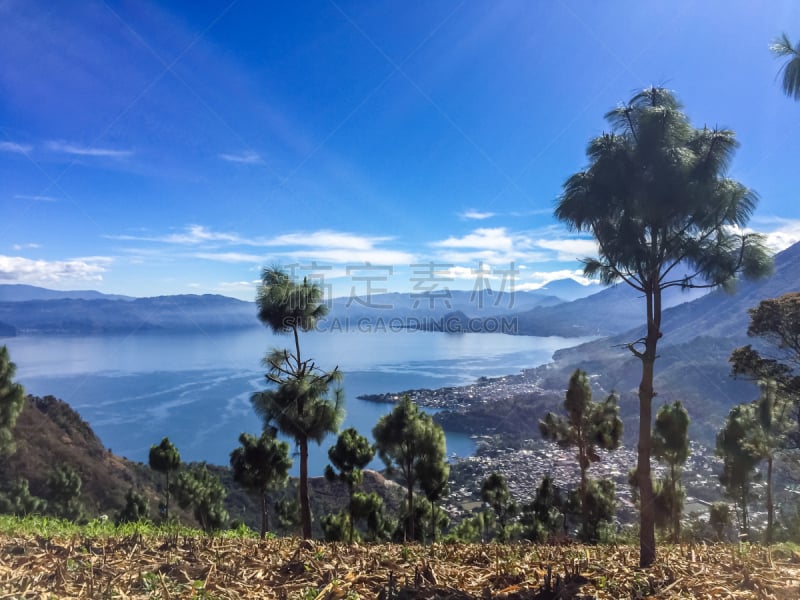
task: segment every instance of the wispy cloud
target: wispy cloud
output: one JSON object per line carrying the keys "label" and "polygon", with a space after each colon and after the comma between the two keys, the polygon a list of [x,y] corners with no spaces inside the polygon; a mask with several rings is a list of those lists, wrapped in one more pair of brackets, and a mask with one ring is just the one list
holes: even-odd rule
{"label": "wispy cloud", "polygon": [[460,215],[462,219],[479,220],[483,220],[493,217],[497,214],[493,212],[483,212],[471,209],[464,212]]}
{"label": "wispy cloud", "polygon": [[205,260],[228,263],[263,263],[264,257],[259,255],[234,252],[197,252],[189,255],[192,258],[197,258]]}
{"label": "wispy cloud", "polygon": [[17,256],[10,256],[0,255],[0,282],[11,283],[46,284],[67,284],[72,282],[101,281],[112,259],[108,257],[90,257],[78,258],[60,261],[35,260]]}
{"label": "wispy cloud", "polygon": [[15,194],[14,197],[16,199],[27,200],[37,202],[57,202],[58,200],[56,197],[43,195],[35,195],[19,194]]}
{"label": "wispy cloud", "polygon": [[0,151],[7,152],[23,154],[27,154],[31,152],[33,146],[6,141],[0,141]]}
{"label": "wispy cloud", "polygon": [[597,255],[598,249],[596,242],[590,239],[572,238],[574,239],[558,239],[552,240],[540,239],[535,242],[536,246],[542,248],[555,251],[557,254],[557,260],[562,261],[571,261],[578,260],[583,258]]}
{"label": "wispy cloud", "polygon": [[20,251],[26,249],[35,249],[40,248],[40,245],[36,243],[29,243],[25,244],[13,244],[12,249],[16,251]]}
{"label": "wispy cloud", "polygon": [[50,141],[45,145],[51,151],[75,156],[96,157],[102,157],[120,159],[128,157],[132,155],[134,151],[105,148],[83,146],[72,143],[60,141]]}
{"label": "wispy cloud", "polygon": [[223,160],[229,162],[245,164],[261,164],[263,161],[259,154],[251,151],[248,151],[237,154],[225,153],[218,154],[218,157]]}
{"label": "wispy cloud", "polygon": [[267,246],[306,246],[326,248],[361,250],[371,250],[375,245],[394,239],[389,237],[364,236],[350,233],[327,230],[320,230],[313,232],[299,232],[280,235],[260,243]]}
{"label": "wispy cloud", "polygon": [[442,248],[467,248],[476,249],[499,250],[507,251],[512,249],[514,244],[513,238],[503,226],[498,228],[483,228],[477,229],[471,233],[459,238],[452,236],[444,240],[433,242],[431,246]]}
{"label": "wispy cloud", "polygon": [[480,228],[462,237],[456,237],[452,236],[444,240],[433,242],[429,245],[437,250],[436,258],[441,261],[458,265],[475,265],[482,262],[493,265],[506,265],[553,260],[550,253],[537,250],[529,235],[522,233],[509,232],[504,226],[496,228]]}
{"label": "wispy cloud", "polygon": [[137,235],[107,235],[106,238],[127,241],[134,241],[153,242],[184,245],[193,245],[211,242],[223,242],[231,244],[240,244],[251,245],[237,234],[213,231],[202,225],[190,225],[180,232],[157,236]]}

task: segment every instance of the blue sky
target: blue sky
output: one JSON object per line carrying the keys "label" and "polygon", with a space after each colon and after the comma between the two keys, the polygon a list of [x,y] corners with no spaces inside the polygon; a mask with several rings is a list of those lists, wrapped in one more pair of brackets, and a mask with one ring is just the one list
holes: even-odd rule
{"label": "blue sky", "polygon": [[0,281],[143,296],[182,293],[220,293],[252,300],[261,266],[298,264],[298,275],[321,275],[339,296],[370,285],[373,290],[408,291],[430,272],[450,288],[473,289],[479,271],[497,288],[513,264],[515,289],[536,289],[552,279],[579,274],[578,258],[592,253],[593,243],[568,231],[551,216],[564,179],[585,165],[586,142],[608,128],[602,114],[640,89],[654,83],[675,89],[694,125],[732,127],[741,143],[730,174],[758,192],[761,200],[751,227],[767,233],[776,250],[800,240],[800,206],[795,196],[799,144],[800,105],[780,93],[779,63],[767,47],[783,31],[800,40],[800,5],[795,2],[591,2],[587,1],[307,2],[47,2],[0,0]]}

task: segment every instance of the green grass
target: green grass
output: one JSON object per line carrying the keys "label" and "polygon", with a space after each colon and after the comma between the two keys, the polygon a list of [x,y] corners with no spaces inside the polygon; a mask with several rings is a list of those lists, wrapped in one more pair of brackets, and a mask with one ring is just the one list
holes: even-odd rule
{"label": "green grass", "polygon": [[163,524],[156,524],[150,521],[142,521],[117,525],[111,520],[95,519],[83,524],[78,524],[68,520],[36,515],[21,517],[9,515],[0,515],[0,534],[9,536],[54,538],[77,537],[102,538],[139,536],[160,538],[167,537],[202,538],[211,536],[234,539],[248,539],[258,537],[258,533],[243,525],[235,529],[208,534],[198,529],[175,523]]}

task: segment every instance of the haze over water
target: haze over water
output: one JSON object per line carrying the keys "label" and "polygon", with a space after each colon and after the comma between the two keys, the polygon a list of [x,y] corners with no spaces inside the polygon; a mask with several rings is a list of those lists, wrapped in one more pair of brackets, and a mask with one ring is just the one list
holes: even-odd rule
{"label": "haze over water", "polygon": [[[143,333],[128,335],[62,336],[28,336],[4,340],[17,367],[17,378],[30,394],[57,396],[72,405],[96,432],[105,445],[121,456],[146,463],[149,447],[167,435],[179,449],[184,461],[202,461],[226,465],[242,431],[259,434],[262,424],[250,406],[250,394],[265,387],[264,369],[259,362],[269,348],[290,346],[291,337],[275,336],[264,329],[257,328],[228,332],[172,334]],[[543,338],[497,334],[453,334],[422,332],[349,332],[313,332],[301,336],[302,358],[311,357],[321,368],[330,369],[338,364],[343,373],[346,415],[343,427],[354,427],[368,437],[379,417],[392,409],[390,405],[357,400],[358,395],[467,384],[482,376],[493,377],[512,374],[548,361],[556,349],[582,343],[583,339]],[[310,445],[310,475],[321,475],[327,460],[327,451],[336,439],[331,435],[320,446]],[[448,455],[466,456],[474,452],[474,443],[468,436],[447,432]],[[292,472],[297,474],[297,459]],[[371,466],[381,468],[378,460]]]}

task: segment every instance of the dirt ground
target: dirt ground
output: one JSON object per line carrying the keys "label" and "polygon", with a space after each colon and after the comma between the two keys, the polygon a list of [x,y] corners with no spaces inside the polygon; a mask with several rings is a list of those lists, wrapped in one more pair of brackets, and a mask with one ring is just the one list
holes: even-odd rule
{"label": "dirt ground", "polygon": [[474,544],[424,546],[328,544],[287,538],[264,541],[215,538],[144,539],[135,537],[90,539],[0,538],[0,598],[245,598],[354,599],[358,598],[407,599],[576,599],[665,598],[740,599],[749,598],[791,600],[800,599],[800,554],[751,546],[714,545],[661,547],[656,567],[638,570],[638,551],[630,547],[605,547]]}

